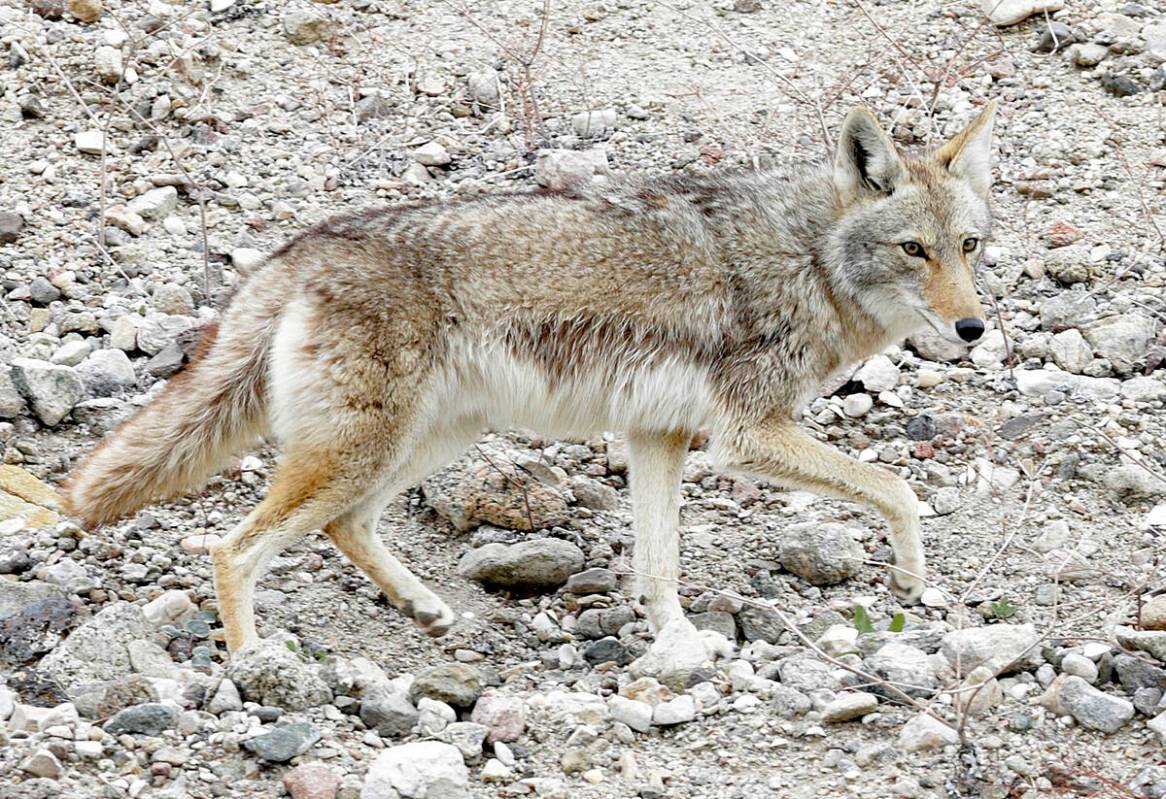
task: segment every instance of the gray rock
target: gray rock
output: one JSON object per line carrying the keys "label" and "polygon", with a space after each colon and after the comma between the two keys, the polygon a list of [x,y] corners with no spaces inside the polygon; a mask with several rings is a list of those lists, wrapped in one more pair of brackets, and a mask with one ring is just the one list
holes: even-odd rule
{"label": "gray rock", "polygon": [[450,663],[422,670],[410,685],[409,698],[415,702],[421,697],[428,697],[450,705],[456,708],[470,708],[483,692],[483,683],[480,673],[472,666],[461,663]]}
{"label": "gray rock", "polygon": [[803,692],[787,685],[778,684],[772,687],[771,707],[777,716],[788,719],[794,719],[803,716],[812,709],[813,704],[810,698]]}
{"label": "gray rock", "polygon": [[327,18],[313,11],[303,11],[297,10],[286,13],[282,20],[284,32],[288,40],[294,45],[306,45],[328,40],[333,35],[333,25]]}
{"label": "gray rock", "polygon": [[17,387],[12,377],[12,370],[10,366],[0,364],[0,419],[13,419],[23,414],[26,410],[26,404],[23,396]]}
{"label": "gray rock", "polygon": [[606,151],[601,146],[585,151],[561,150],[543,150],[538,153],[535,170],[535,179],[539,185],[555,190],[562,190],[589,183],[597,175],[607,175],[609,170]]}
{"label": "gray rock", "polygon": [[10,212],[0,212],[0,244],[10,244],[16,242],[24,226],[23,218],[18,214]]}
{"label": "gray rock", "polygon": [[194,303],[190,292],[183,286],[172,283],[166,283],[159,286],[155,291],[153,297],[154,306],[159,312],[170,315],[189,316],[194,313]]}
{"label": "gray rock", "polygon": [[46,583],[58,586],[68,593],[82,593],[97,587],[99,582],[90,575],[86,567],[77,561],[70,558],[63,558],[54,564],[37,570],[37,576]]}
{"label": "gray rock", "polygon": [[158,703],[145,703],[128,707],[115,714],[104,726],[105,731],[111,735],[137,734],[156,736],[176,725],[178,718],[178,711],[175,707]]}
{"label": "gray rock", "polygon": [[[20,762],[20,770],[35,777],[54,780],[62,775],[62,767],[60,761],[49,749],[39,749]],[[59,789],[55,789],[37,795],[48,797],[58,795]]]}
{"label": "gray rock", "polygon": [[272,763],[284,763],[305,752],[321,739],[321,733],[309,723],[292,723],[275,727],[270,731],[242,742],[243,747],[263,760]]}
{"label": "gray rock", "polygon": [[81,363],[75,369],[89,395],[95,397],[108,397],[135,387],[137,382],[132,363],[123,351],[118,349],[101,349],[92,353]]}
{"label": "gray rock", "polygon": [[603,483],[581,476],[574,476],[569,483],[577,504],[583,507],[599,511],[609,511],[619,506],[619,493],[613,488]]}
{"label": "gray rock", "polygon": [[1159,661],[1166,662],[1166,631],[1142,631],[1124,626],[1117,626],[1115,633],[1116,640],[1119,645],[1127,649],[1138,650],[1146,652]]}
{"label": "gray rock", "polygon": [[772,644],[777,643],[786,628],[778,614],[775,610],[750,604],[745,606],[737,615],[737,622],[741,629],[743,637],[748,641],[755,641],[762,640]]}
{"label": "gray rock", "polygon": [[420,741],[390,748],[378,755],[369,768],[360,796],[363,799],[467,799],[469,774],[460,751],[452,745],[436,741]]}
{"label": "gray rock", "polygon": [[31,298],[33,302],[41,305],[47,305],[61,298],[61,292],[46,278],[42,276],[37,276],[30,282],[29,289]]}
{"label": "gray rock", "polygon": [[841,686],[832,666],[810,655],[795,655],[778,661],[777,669],[781,682],[788,687],[803,691],[811,691],[823,688],[837,690]]}
{"label": "gray rock", "polygon": [[866,658],[864,662],[867,669],[876,675],[894,684],[901,690],[912,696],[923,697],[930,697],[939,686],[939,681],[929,661],[927,653],[920,649],[899,642],[891,641],[882,646],[876,653]]}
{"label": "gray rock", "polygon": [[565,591],[578,595],[605,593],[615,591],[618,585],[616,573],[607,568],[594,568],[573,574],[568,578]]}
{"label": "gray rock", "polygon": [[147,361],[144,368],[147,374],[157,378],[166,378],[178,372],[181,368],[185,359],[185,356],[180,346],[176,342],[171,342]]}
{"label": "gray rock", "polygon": [[984,664],[994,671],[1016,660],[1016,664],[1009,670],[1015,670],[1040,663],[1041,658],[1037,644],[1038,636],[1032,624],[1013,625],[1009,624],[997,624],[954,631],[944,636],[939,649],[953,667],[958,663],[964,674]]}
{"label": "gray rock", "polygon": [[878,698],[874,694],[862,692],[845,692],[825,705],[822,711],[823,720],[827,722],[840,723],[863,717],[878,709]]}
{"label": "gray rock", "polygon": [[613,108],[577,112],[572,118],[572,126],[575,134],[581,138],[598,138],[608,133],[615,128],[617,117],[617,111]]}
{"label": "gray rock", "polygon": [[635,614],[630,607],[621,605],[613,608],[592,608],[585,611],[581,614],[576,625],[575,631],[581,636],[588,639],[599,639],[606,636],[617,635],[622,627],[627,624],[635,621]]}
{"label": "gray rock", "polygon": [[1135,711],[1132,703],[1123,698],[1109,695],[1092,686],[1083,679],[1076,676],[1069,676],[1064,681],[1060,689],[1060,702],[1064,710],[1081,724],[1089,728],[1109,733],[1115,732],[1133,718]]}
{"label": "gray rock", "polygon": [[1079,375],[1093,361],[1093,349],[1078,330],[1072,328],[1053,335],[1050,345],[1050,350],[1053,358],[1057,365],[1068,372]]}
{"label": "gray rock", "polygon": [[1062,292],[1054,296],[1043,300],[1040,309],[1041,329],[1052,331],[1077,326],[1091,318],[1096,314],[1097,302],[1091,295],[1078,291]]}
{"label": "gray rock", "polygon": [[471,73],[467,77],[468,90],[470,98],[484,110],[499,108],[499,88],[498,73],[492,70]]}
{"label": "gray rock", "polygon": [[1113,665],[1119,682],[1126,691],[1130,692],[1145,688],[1154,688],[1166,690],[1166,670],[1152,664],[1142,658],[1120,653],[1114,656]]}
{"label": "gray rock", "polygon": [[195,323],[191,317],[176,315],[152,314],[142,320],[138,325],[137,338],[137,345],[140,350],[150,355],[155,355],[162,351],[166,346],[174,343],[178,336],[193,328]]}
{"label": "gray rock", "polygon": [[171,214],[176,210],[178,198],[177,189],[171,185],[151,189],[130,201],[127,206],[130,211],[148,220],[159,220]]}
{"label": "gray rock", "polygon": [[281,636],[261,640],[244,648],[233,654],[225,674],[239,689],[246,699],[266,705],[273,705],[289,710],[301,710],[327,703],[332,699],[332,693],[313,665],[305,662],[289,648],[287,640]]}
{"label": "gray rock", "polygon": [[794,526],[787,530],[781,541],[781,562],[784,568],[813,585],[831,585],[842,581],[857,573],[865,558],[862,547],[848,532],[845,527],[835,524],[808,523]]}
{"label": "gray rock", "polygon": [[1075,65],[1087,68],[1095,66],[1105,59],[1109,51],[1107,46],[1090,43],[1078,43],[1070,46],[1065,53]]}
{"label": "gray rock", "polygon": [[614,662],[618,665],[625,665],[631,661],[631,655],[627,648],[615,637],[609,636],[591,643],[583,650],[583,658],[593,665],[609,662]]}
{"label": "gray rock", "polygon": [[608,699],[608,707],[614,720],[625,724],[632,729],[641,732],[647,732],[651,727],[653,715],[653,709],[650,704],[618,695],[614,695]]}
{"label": "gray rock", "polygon": [[27,401],[41,422],[50,427],[57,425],[85,395],[85,389],[82,381],[72,368],[52,364],[46,361],[27,358],[17,358],[12,361],[11,377],[16,388]]}
{"label": "gray rock", "polygon": [[42,660],[38,668],[41,673],[63,685],[68,692],[85,683],[110,681],[131,673],[132,669],[128,646],[131,641],[148,637],[152,630],[138,606],[125,602],[117,602],[106,607],[77,629]]}
{"label": "gray rock", "polygon": [[692,614],[688,616],[690,622],[699,630],[709,630],[719,633],[731,642],[737,640],[737,627],[733,614],[723,611],[710,611],[702,613]]}
{"label": "gray rock", "polygon": [[469,551],[459,562],[458,570],[460,574],[486,584],[509,588],[550,589],[561,585],[573,574],[581,570],[585,562],[585,555],[575,544],[559,539],[545,538],[526,541],[515,545],[491,544]]}
{"label": "gray rock", "polygon": [[396,689],[388,683],[381,683],[366,690],[361,702],[359,716],[366,726],[376,731],[378,735],[388,738],[401,737],[409,734],[418,720],[419,713],[407,696]]}
{"label": "gray rock", "polygon": [[1089,325],[1084,331],[1084,337],[1100,355],[1112,363],[1114,371],[1120,375],[1127,375],[1131,373],[1138,362],[1144,360],[1151,341],[1154,339],[1156,326],[1154,319],[1138,312],[1128,312],[1120,315],[1105,317]]}
{"label": "gray rock", "polygon": [[448,725],[442,732],[441,736],[444,741],[456,747],[467,761],[474,762],[481,759],[484,744],[490,731],[487,726],[471,722],[455,722]]}
{"label": "gray rock", "polygon": [[212,697],[206,706],[206,711],[214,715],[219,715],[226,712],[239,711],[243,709],[242,699],[236,686],[231,680],[223,678],[220,682]]}

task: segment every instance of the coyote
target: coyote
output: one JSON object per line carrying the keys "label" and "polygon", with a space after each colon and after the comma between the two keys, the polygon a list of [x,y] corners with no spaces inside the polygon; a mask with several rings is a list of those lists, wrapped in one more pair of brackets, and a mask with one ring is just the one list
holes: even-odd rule
{"label": "coyote", "polygon": [[76,468],[65,491],[69,510],[89,526],[115,521],[148,503],[198,489],[233,454],[273,433],[283,452],[267,496],[211,552],[219,611],[231,652],[257,640],[252,598],[255,583],[273,556],[318,528],[428,635],[443,635],[456,620],[449,607],[393,556],[376,533],[377,519],[392,497],[457,457],[486,430],[520,426],[560,437],[624,430],[629,443],[637,591],[660,652],[721,645],[687,621],[678,598],[680,475],[693,433],[707,429],[717,466],[863,504],[885,516],[895,557],[889,584],[901,601],[914,601],[923,592],[925,571],[916,496],[904,480],[884,469],[853,461],[794,426],[801,409],[831,374],[928,325],[951,342],[973,343],[985,328],[973,274],[990,232],[989,191],[993,101],[966,129],[934,151],[914,156],[899,153],[868,110],[856,107],[844,120],[833,161],[787,172],[634,178],[562,192],[499,195],[474,200],[378,208],[332,218],[282,246],[244,283],[187,368],[171,379],[160,396],[111,434]]}

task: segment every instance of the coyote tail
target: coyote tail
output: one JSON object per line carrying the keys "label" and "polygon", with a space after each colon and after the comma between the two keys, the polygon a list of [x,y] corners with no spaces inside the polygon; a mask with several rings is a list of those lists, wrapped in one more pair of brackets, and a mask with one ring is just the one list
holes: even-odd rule
{"label": "coyote tail", "polygon": [[200,488],[234,453],[252,443],[267,427],[267,364],[281,302],[251,280],[220,319],[206,328],[196,353],[185,369],[171,378],[158,397],[117,428],[73,470],[63,492],[66,510],[91,527],[126,517],[150,502],[171,498]]}

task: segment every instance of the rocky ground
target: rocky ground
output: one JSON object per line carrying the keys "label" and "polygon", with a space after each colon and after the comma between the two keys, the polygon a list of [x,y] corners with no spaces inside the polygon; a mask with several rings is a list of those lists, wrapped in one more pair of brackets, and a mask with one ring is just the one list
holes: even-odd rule
{"label": "rocky ground", "polygon": [[[994,797],[1166,795],[1166,600],[1160,575],[1166,519],[1164,217],[1166,15],[1148,3],[1007,0],[997,3],[626,0],[580,3],[484,3],[347,0],[336,2],[12,0],[0,5],[0,271],[0,667],[0,794],[11,798],[264,796],[433,799],[464,797]],[[262,644],[228,659],[219,634],[207,551],[261,496],[276,453],[247,453],[199,497],[147,510],[128,523],[86,532],[61,517],[54,487],[71,462],[182,367],[200,327],[268,249],[331,213],[371,204],[553,186],[625,173],[757,168],[824,154],[824,135],[857,100],[872,106],[904,147],[928,145],[955,131],[990,97],[1001,99],[994,203],[999,224],[981,274],[997,328],[968,354],[923,336],[870,360],[811,403],[804,424],[839,448],[907,476],[921,498],[933,583],[920,607],[900,608],[885,587],[883,524],[852,506],[714,473],[698,445],[684,470],[683,598],[694,622],[737,641],[735,656],[689,673],[642,676],[634,662],[650,641],[627,574],[631,546],[625,448],[619,436],[555,443],[525,432],[499,434],[391,506],[380,529],[395,551],[461,614],[456,629],[440,641],[423,638],[320,536],[286,552],[259,586]]]}

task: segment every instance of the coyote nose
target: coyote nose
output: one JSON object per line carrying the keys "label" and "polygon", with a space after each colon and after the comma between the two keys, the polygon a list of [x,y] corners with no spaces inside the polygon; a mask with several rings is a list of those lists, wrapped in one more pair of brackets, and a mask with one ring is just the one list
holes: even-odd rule
{"label": "coyote nose", "polygon": [[959,337],[968,343],[973,342],[980,338],[985,329],[984,322],[978,319],[972,318],[966,318],[955,321],[955,330]]}

